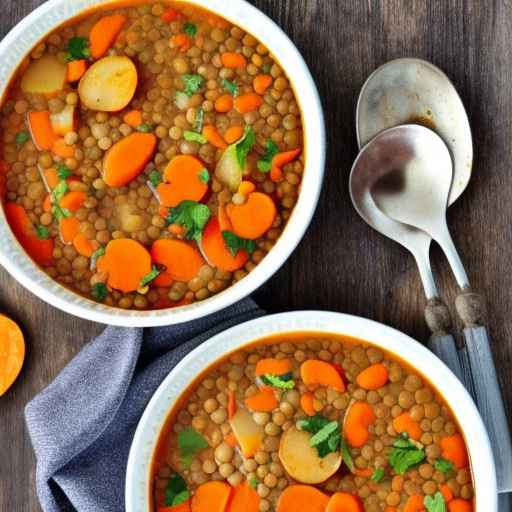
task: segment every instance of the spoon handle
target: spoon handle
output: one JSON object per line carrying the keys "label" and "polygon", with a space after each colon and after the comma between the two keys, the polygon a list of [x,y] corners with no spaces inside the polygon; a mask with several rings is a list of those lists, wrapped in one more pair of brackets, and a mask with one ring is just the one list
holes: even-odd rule
{"label": "spoon handle", "polygon": [[445,220],[445,218],[439,229],[439,232],[433,233],[429,233],[440,246],[448,260],[450,266],[458,284],[461,289],[469,288],[469,280],[465,269],[452,238]]}

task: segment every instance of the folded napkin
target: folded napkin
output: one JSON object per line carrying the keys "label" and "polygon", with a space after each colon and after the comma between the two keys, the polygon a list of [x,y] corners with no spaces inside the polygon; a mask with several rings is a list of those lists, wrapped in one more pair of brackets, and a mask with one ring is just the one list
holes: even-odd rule
{"label": "folded napkin", "polygon": [[235,325],[264,314],[251,299],[246,299],[238,304],[202,319],[178,325],[146,329],[109,327],[78,354],[50,385],[28,404],[25,411],[26,422],[37,459],[37,490],[43,512],[77,511],[82,512],[119,512],[124,510],[124,491],[127,460],[132,439],[139,420],[148,402],[159,385],[173,367],[190,351],[215,334]]}

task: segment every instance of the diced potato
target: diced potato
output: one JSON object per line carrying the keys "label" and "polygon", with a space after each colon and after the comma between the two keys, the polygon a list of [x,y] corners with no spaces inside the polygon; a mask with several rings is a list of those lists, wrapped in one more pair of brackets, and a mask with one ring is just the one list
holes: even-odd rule
{"label": "diced potato", "polygon": [[124,203],[116,207],[116,215],[120,221],[120,228],[124,231],[130,233],[140,231],[146,228],[148,224],[147,217],[138,213],[134,212],[134,206]]}
{"label": "diced potato", "polygon": [[21,82],[21,88],[24,93],[35,94],[41,94],[51,96],[56,94],[63,90],[66,82],[67,67],[65,63],[60,61],[55,55],[45,55],[39,59],[32,61],[23,74]]}
{"label": "diced potato", "polygon": [[339,468],[342,462],[341,452],[331,453],[322,458],[319,456],[316,448],[310,446],[311,434],[292,427],[283,434],[281,438],[279,453],[280,460],[288,474],[294,479],[302,483],[309,484],[316,484],[324,482],[334,474]]}
{"label": "diced potato", "polygon": [[248,458],[253,456],[260,448],[262,444],[264,436],[264,432],[263,427],[257,424],[250,413],[245,409],[238,409],[234,416],[230,421],[231,427],[237,439],[244,457]]}
{"label": "diced potato", "polygon": [[71,105],[67,105],[61,112],[50,115],[50,120],[53,130],[55,134],[63,136],[70,132],[74,130],[75,120],[75,107]]}
{"label": "diced potato", "polygon": [[89,109],[100,111],[113,112],[121,110],[129,104],[133,97],[137,86],[138,77],[137,70],[132,60],[127,57],[115,56],[110,56],[101,59],[92,65],[86,72],[80,80],[78,90],[81,102]]}
{"label": "diced potato", "polygon": [[218,180],[229,188],[232,192],[236,192],[242,180],[243,171],[238,162],[235,143],[226,149],[218,163],[215,171],[215,175]]}

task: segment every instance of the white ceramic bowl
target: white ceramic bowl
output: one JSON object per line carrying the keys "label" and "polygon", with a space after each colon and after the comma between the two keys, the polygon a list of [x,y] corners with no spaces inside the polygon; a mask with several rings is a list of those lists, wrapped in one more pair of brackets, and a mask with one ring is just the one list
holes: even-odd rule
{"label": "white ceramic bowl", "polygon": [[450,406],[459,422],[467,443],[475,485],[476,507],[475,512],[497,512],[497,487],[494,461],[488,436],[480,416],[468,392],[449,369],[434,355],[418,342],[399,331],[370,320],[338,313],[311,311],[300,311],[262,317],[231,328],[211,338],[186,356],[170,373],[162,383],[147,406],[135,434],[128,461],[126,485],[126,512],[147,512],[151,489],[150,480],[150,463],[159,433],[169,412],[174,406],[179,396],[198,375],[220,358],[260,338],[281,333],[304,331],[339,334],[359,338],[388,351],[407,362],[432,382]]}
{"label": "white ceramic bowl", "polygon": [[[294,45],[282,30],[268,17],[244,0],[188,0],[192,3],[215,12],[254,35],[273,53],[289,77],[296,92],[303,115],[306,160],[301,192],[294,210],[282,235],[274,247],[259,265],[245,278],[224,291],[206,300],[177,308],[154,311],[127,311],[106,306],[87,299],[63,287],[40,270],[27,255],[15,238],[6,222],[3,211],[0,207],[0,264],[20,283],[39,297],[54,306],[74,315],[102,323],[126,326],[153,326],[173,324],[193,320],[224,308],[247,296],[273,275],[286,260],[300,241],[309,224],[317,204],[323,180],[325,157],[325,131],[322,107],[315,84],[303,59]],[[117,3],[113,0],[49,0],[23,19],[0,43],[0,97],[4,95],[6,88],[18,65],[34,46],[51,31],[83,11],[98,5],[106,6]]]}

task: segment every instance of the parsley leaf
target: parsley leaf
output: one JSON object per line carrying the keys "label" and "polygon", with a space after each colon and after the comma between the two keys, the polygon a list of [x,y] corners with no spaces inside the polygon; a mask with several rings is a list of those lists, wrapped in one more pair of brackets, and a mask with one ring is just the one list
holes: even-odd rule
{"label": "parsley leaf", "polygon": [[401,475],[405,474],[406,471],[420,463],[425,459],[425,451],[419,448],[407,438],[402,437],[396,440],[390,453],[388,459],[391,466],[396,474]]}
{"label": "parsley leaf", "polygon": [[318,446],[329,438],[331,434],[338,430],[338,421],[331,421],[315,434],[313,436],[310,440],[310,445],[314,447]]}
{"label": "parsley leaf", "polygon": [[287,373],[289,374],[279,375],[265,374],[260,377],[263,383],[267,385],[275,387],[281,389],[289,390],[295,388],[295,382],[292,378],[292,373]]}
{"label": "parsley leaf", "polygon": [[201,133],[203,128],[204,120],[204,112],[203,108],[199,108],[196,112],[195,120],[194,125],[193,127],[195,132]]}
{"label": "parsley leaf", "polygon": [[229,231],[223,231],[222,233],[224,240],[225,244],[231,253],[235,257],[240,250],[245,250],[249,253],[252,253],[256,248],[256,243],[252,240],[244,239],[239,237],[235,234]]}
{"label": "parsley leaf", "polygon": [[186,74],[182,76],[185,87],[183,92],[190,97],[197,92],[203,87],[204,83],[204,79],[202,76],[195,74]]}
{"label": "parsley leaf", "polygon": [[256,477],[252,477],[249,481],[249,485],[254,489],[257,489],[259,483]]}
{"label": "parsley leaf", "polygon": [[181,463],[187,468],[189,468],[195,455],[202,450],[209,447],[207,440],[200,434],[192,428],[188,428],[178,433],[178,446],[180,453]]}
{"label": "parsley leaf", "polygon": [[202,232],[207,223],[210,218],[211,214],[210,210],[208,206],[191,200],[184,200],[177,207],[171,208],[167,220],[169,224],[178,224],[183,225],[186,229],[186,238],[192,240],[201,241]]}
{"label": "parsley leaf", "polygon": [[178,505],[188,500],[190,496],[185,480],[178,474],[173,474],[170,478],[167,486],[165,490],[164,505],[170,507]]}
{"label": "parsley leaf", "polygon": [[66,181],[62,180],[56,186],[51,193],[52,213],[57,220],[61,220],[65,218],[71,217],[71,213],[68,209],[60,207],[60,201],[64,196],[68,190],[68,186]]}
{"label": "parsley leaf", "polygon": [[162,271],[160,269],[153,265],[151,271],[141,279],[139,286],[141,288],[143,288],[160,275]]}
{"label": "parsley leaf", "polygon": [[340,450],[342,454],[343,461],[349,470],[349,471],[353,473],[354,469],[354,465],[353,458],[351,454],[350,450],[343,436],[341,436],[340,441]]}
{"label": "parsley leaf", "polygon": [[438,458],[434,464],[434,468],[439,471],[446,475],[447,474],[453,471],[454,471],[454,466],[452,462],[443,458]]}
{"label": "parsley leaf", "polygon": [[205,144],[208,142],[206,138],[202,135],[199,133],[191,131],[184,131],[183,135],[185,140],[197,142],[201,144]]}
{"label": "parsley leaf", "polygon": [[256,141],[256,137],[253,128],[249,125],[245,130],[243,137],[236,143],[236,154],[238,163],[241,169],[245,169],[247,155],[251,150]]}
{"label": "parsley leaf", "polygon": [[384,468],[380,467],[375,469],[371,477],[370,478],[372,481],[379,482],[381,481],[385,474]]}
{"label": "parsley leaf", "polygon": [[52,214],[56,219],[57,220],[62,220],[63,218],[67,218],[71,217],[71,213],[68,209],[60,207],[60,205],[56,204],[52,206]]}
{"label": "parsley leaf", "polygon": [[49,232],[48,228],[40,224],[36,226],[36,234],[38,239],[45,240],[49,238]]}
{"label": "parsley leaf", "polygon": [[184,24],[183,29],[186,34],[191,37],[195,37],[197,33],[198,30],[196,25],[190,22],[188,22]]}
{"label": "parsley leaf", "polygon": [[230,94],[235,97],[238,95],[238,88],[237,84],[226,79],[222,79],[222,85],[225,90]]}
{"label": "parsley leaf", "polygon": [[149,175],[149,179],[152,184],[155,188],[163,181],[162,176],[162,174],[157,170],[152,170]]}
{"label": "parsley leaf", "polygon": [[73,174],[72,171],[65,165],[61,164],[57,166],[57,171],[58,177],[62,180],[64,180]]}
{"label": "parsley leaf", "polygon": [[143,123],[136,127],[137,131],[144,133],[151,133],[153,130],[153,126],[149,124],[145,123]]}
{"label": "parsley leaf", "polygon": [[108,294],[108,290],[105,284],[103,283],[97,283],[92,286],[91,293],[92,297],[99,301],[103,301],[107,296]]}
{"label": "parsley leaf", "polygon": [[435,497],[429,496],[424,497],[424,504],[426,508],[427,512],[446,512],[446,503],[443,496],[440,492],[436,492]]}
{"label": "parsley leaf", "polygon": [[297,421],[297,427],[313,434],[312,438],[310,440],[310,445],[316,448],[319,456],[322,458],[326,456],[330,453],[336,452],[340,446],[342,440],[339,428],[338,422],[334,421],[330,421],[326,418],[320,415],[307,418]]}
{"label": "parsley leaf", "polygon": [[272,161],[274,157],[279,151],[278,147],[273,140],[269,139],[266,144],[265,148],[265,152],[262,158],[258,161],[257,166],[260,172],[264,172],[265,173],[270,171],[272,167]]}
{"label": "parsley leaf", "polygon": [[65,56],[66,61],[70,61],[86,59],[91,55],[89,46],[89,42],[86,38],[80,37],[74,37],[69,40]]}
{"label": "parsley leaf", "polygon": [[21,131],[16,134],[15,141],[17,146],[19,147],[25,144],[30,138],[30,134],[26,131]]}
{"label": "parsley leaf", "polygon": [[93,270],[96,268],[97,264],[97,260],[106,253],[106,250],[104,246],[102,246],[96,250],[91,256],[90,263],[90,269]]}
{"label": "parsley leaf", "polygon": [[208,171],[206,168],[202,168],[198,175],[200,181],[204,183],[208,183],[210,179],[210,176]]}
{"label": "parsley leaf", "polygon": [[66,182],[67,181],[61,180],[53,190],[51,194],[54,201],[54,202],[58,203],[64,196],[68,190],[68,186]]}

